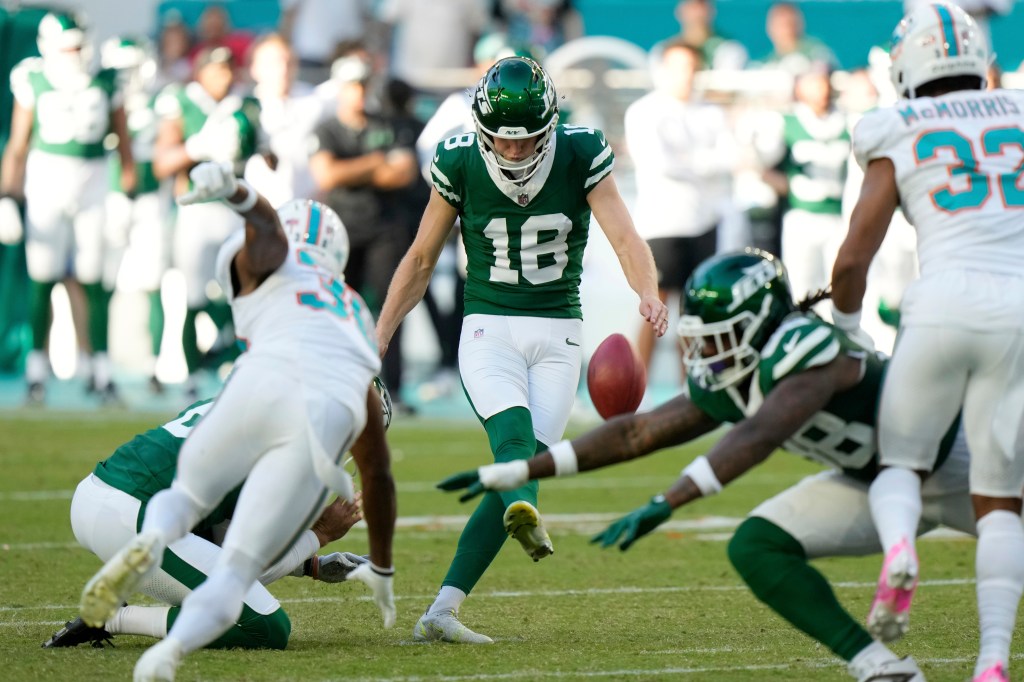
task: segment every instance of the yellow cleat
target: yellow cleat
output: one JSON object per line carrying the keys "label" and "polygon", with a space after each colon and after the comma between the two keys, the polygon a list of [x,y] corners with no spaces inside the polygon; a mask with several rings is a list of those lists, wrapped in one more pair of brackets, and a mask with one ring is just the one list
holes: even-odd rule
{"label": "yellow cleat", "polygon": [[552,542],[544,527],[538,511],[533,505],[528,502],[520,500],[509,505],[504,514],[503,520],[505,531],[512,537],[519,541],[526,553],[536,562],[554,552]]}
{"label": "yellow cleat", "polygon": [[85,624],[95,628],[103,627],[116,611],[136,589],[152,568],[157,565],[160,552],[156,552],[159,539],[156,535],[137,535],[132,541],[110,559],[86,585],[83,591],[80,604],[80,615]]}

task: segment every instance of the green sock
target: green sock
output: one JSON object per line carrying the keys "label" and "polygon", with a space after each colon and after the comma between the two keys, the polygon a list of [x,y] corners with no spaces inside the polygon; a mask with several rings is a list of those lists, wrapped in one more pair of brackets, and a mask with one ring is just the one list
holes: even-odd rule
{"label": "green sock", "polygon": [[[459,540],[455,556],[442,584],[455,587],[469,594],[500,550],[507,537],[504,530],[503,515],[508,505],[519,500],[525,500],[536,506],[537,501],[538,481],[532,481],[517,490],[498,493],[490,492],[485,495],[465,526]],[[493,416],[485,421],[484,425],[496,463],[531,457],[538,450],[534,435],[531,415],[525,407],[515,407]]]}
{"label": "green sock", "polygon": [[[242,613],[238,621],[222,635],[204,647],[208,649],[285,649],[290,635],[291,626],[290,620],[283,609],[279,608],[271,614],[263,615],[256,612],[247,605],[243,605]],[[181,606],[170,607],[167,617],[167,627],[168,633],[180,613]]]}
{"label": "green sock", "polygon": [[152,355],[158,358],[161,348],[165,319],[161,296],[161,292],[159,289],[148,293],[149,305],[150,303],[148,324],[152,347]]}
{"label": "green sock", "polygon": [[50,326],[51,295],[56,282],[44,282],[30,281],[29,308],[29,316],[33,350],[44,350]]}
{"label": "green sock", "polygon": [[108,348],[109,328],[109,306],[113,292],[108,292],[101,283],[82,284],[88,304],[88,328],[90,344],[94,353],[107,352]]}
{"label": "green sock", "polygon": [[188,371],[190,375],[197,371],[201,363],[201,354],[198,348],[197,338],[196,321],[197,316],[200,311],[199,309],[187,308],[182,333],[182,347]]}
{"label": "green sock", "polygon": [[826,578],[808,563],[805,552],[798,541],[778,526],[763,518],[752,517],[745,520],[737,529],[728,547],[730,561],[755,595],[759,599],[798,629],[829,648],[847,662],[873,641],[870,635],[840,604]]}

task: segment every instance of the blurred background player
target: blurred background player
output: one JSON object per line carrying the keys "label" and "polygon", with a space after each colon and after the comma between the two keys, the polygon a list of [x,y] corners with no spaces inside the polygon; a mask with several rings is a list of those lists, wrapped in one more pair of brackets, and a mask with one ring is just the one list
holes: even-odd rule
{"label": "blurred background player", "polygon": [[[414,242],[396,270],[378,325],[379,348],[385,354],[397,326],[423,296],[439,255],[458,217],[469,261],[459,361],[465,393],[487,432],[495,461],[524,459],[562,436],[573,404],[581,366],[582,322],[578,291],[592,212],[615,250],[629,285],[639,298],[638,311],[661,335],[667,327],[667,310],[658,298],[653,259],[648,248],[636,232],[611,173],[615,156],[600,130],[558,125],[558,101],[553,82],[536,62],[519,56],[499,60],[479,81],[472,106],[476,132],[452,137],[437,145],[431,168],[433,188]],[[537,486],[532,484],[510,492],[485,496],[463,530],[454,558],[437,597],[414,626],[415,640],[490,644],[493,640],[464,626],[457,617],[460,606],[497,555],[508,536],[514,537],[536,562],[554,551],[537,509]]]}
{"label": "blurred background player", "polygon": [[[158,95],[156,107],[160,120],[153,162],[154,175],[159,179],[173,178],[175,195],[179,195],[188,189],[188,170],[201,161],[232,163],[240,174],[246,160],[256,152],[260,143],[259,106],[256,100],[233,93],[235,57],[227,47],[215,47],[201,52],[196,56],[194,80],[184,85],[170,85]],[[194,399],[198,391],[199,372],[204,366],[217,365],[220,350],[230,360],[235,341],[230,324],[230,311],[214,275],[217,250],[229,234],[242,228],[243,222],[238,214],[219,202],[177,206],[173,242],[173,264],[184,274],[186,289],[186,313],[182,336],[182,345],[189,375],[185,388],[189,398]],[[205,358],[199,349],[196,323],[199,313],[206,313],[219,330],[219,336]]]}
{"label": "blurred background player", "polygon": [[[655,89],[629,106],[624,117],[626,143],[635,165],[637,192],[635,215],[639,233],[648,241],[657,269],[659,298],[664,302],[681,291],[683,285],[696,266],[717,251],[718,226],[731,199],[731,177],[738,160],[737,150],[722,107],[702,101],[694,91],[694,77],[701,67],[701,53],[678,37],[663,44],[655,74]],[[656,339],[653,328],[644,323],[640,328],[637,347],[645,366],[650,367]]]}
{"label": "blurred background player", "polygon": [[[107,196],[107,217],[103,280],[106,292],[113,292],[123,261],[131,265],[131,282],[145,293],[149,305],[148,325],[151,347],[150,386],[156,393],[164,390],[156,374],[156,363],[161,351],[165,317],[161,293],[162,280],[170,261],[170,200],[153,172],[153,157],[158,128],[155,101],[156,58],[151,44],[147,40],[131,37],[114,37],[101,46],[101,62],[104,68],[116,70],[124,95],[124,105],[137,178],[134,190],[131,194],[121,191],[121,167],[116,158],[112,159],[110,192]],[[124,261],[127,252],[131,257]]]}
{"label": "blurred background player", "polygon": [[343,224],[326,206],[305,199],[291,202],[277,211],[233,172],[231,164],[206,162],[190,170],[192,190],[177,200],[184,203],[222,200],[245,219],[245,230],[234,234],[218,253],[217,276],[230,301],[240,336],[251,342],[209,412],[183,444],[174,481],[150,500],[140,533],[107,562],[82,591],[81,617],[88,626],[101,628],[147,575],[160,565],[163,552],[210,512],[244,479],[233,518],[209,576],[188,598],[166,638],[146,651],[135,665],[135,680],[171,679],[184,656],[223,635],[236,622],[253,581],[291,549],[295,539],[321,511],[329,488],[350,501],[354,498],[353,479],[340,466],[340,458],[351,446],[363,486],[364,513],[370,536],[370,560],[349,575],[369,584],[387,627],[394,625],[392,546],[396,509],[380,396],[372,382],[379,367],[372,320],[359,296],[341,281],[348,256]]}
{"label": "blurred background player", "polygon": [[[47,14],[39,24],[38,44],[42,57],[25,59],[11,72],[11,87],[16,100],[12,114],[11,135],[3,156],[0,210],[1,236],[6,244],[25,239],[30,288],[32,347],[25,364],[29,403],[43,403],[50,368],[46,350],[50,319],[50,297],[55,285],[69,274],[82,284],[87,298],[89,341],[91,355],[91,386],[105,399],[116,398],[108,352],[108,317],[110,296],[102,281],[107,169],[104,139],[112,132],[116,134],[122,171],[121,190],[133,193],[136,179],[122,99],[114,70],[95,68],[89,34],[80,16],[55,12]],[[15,198],[24,200],[26,207],[24,230],[14,204]]]}
{"label": "blurred background player", "polygon": [[909,286],[901,303],[900,333],[881,399],[879,442],[884,469],[870,487],[871,508],[885,554],[867,624],[879,637],[896,638],[905,633],[920,571],[914,538],[922,512],[920,472],[932,468],[941,432],[961,410],[971,450],[970,486],[978,528],[976,566],[980,648],[974,672],[976,682],[1002,682],[1009,679],[1010,646],[1024,584],[1024,527],[1021,522],[1024,457],[1021,424],[1024,413],[1024,282],[1019,265],[1024,259],[1024,193],[1015,183],[1020,170],[1022,92],[984,89],[991,56],[987,39],[968,14],[955,5],[937,4],[917,8],[900,21],[893,35],[891,77],[900,99],[895,105],[866,113],[855,129],[854,150],[866,176],[833,270],[834,322],[843,329],[859,331],[868,269],[886,234],[893,213],[899,205],[916,231],[921,276]]}

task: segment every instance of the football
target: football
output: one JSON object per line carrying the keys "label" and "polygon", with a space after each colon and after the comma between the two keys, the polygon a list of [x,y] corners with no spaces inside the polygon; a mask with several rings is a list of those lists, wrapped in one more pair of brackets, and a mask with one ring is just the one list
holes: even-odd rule
{"label": "football", "polygon": [[589,394],[595,407],[602,418],[607,419],[620,414],[635,412],[643,397],[646,387],[646,369],[632,343],[624,335],[616,333],[609,336],[597,347],[590,360],[587,373],[587,382]]}

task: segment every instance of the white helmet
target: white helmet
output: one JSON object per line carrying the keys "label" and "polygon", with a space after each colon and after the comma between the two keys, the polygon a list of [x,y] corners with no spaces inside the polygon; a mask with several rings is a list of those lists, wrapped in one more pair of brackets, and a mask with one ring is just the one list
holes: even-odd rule
{"label": "white helmet", "polygon": [[955,5],[935,3],[920,6],[905,16],[895,29],[892,39],[890,76],[899,96],[913,98],[921,85],[943,78],[957,76],[978,76],[984,84],[991,57],[986,37],[971,16]]}
{"label": "white helmet", "polygon": [[287,202],[276,210],[290,242],[302,245],[302,252],[310,257],[313,264],[325,268],[338,278],[342,279],[350,251],[347,231],[340,218],[333,210],[320,202],[308,199],[294,199]]}
{"label": "white helmet", "polygon": [[154,82],[157,71],[156,55],[152,44],[146,39],[127,36],[109,38],[100,47],[100,62],[102,67],[116,70],[124,86],[133,91],[146,89]]}
{"label": "white helmet", "polygon": [[92,42],[87,26],[82,16],[66,12],[51,11],[42,18],[38,27],[37,44],[41,55],[48,68],[65,69],[75,72],[83,72],[87,70],[92,58]]}

